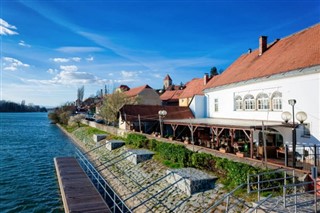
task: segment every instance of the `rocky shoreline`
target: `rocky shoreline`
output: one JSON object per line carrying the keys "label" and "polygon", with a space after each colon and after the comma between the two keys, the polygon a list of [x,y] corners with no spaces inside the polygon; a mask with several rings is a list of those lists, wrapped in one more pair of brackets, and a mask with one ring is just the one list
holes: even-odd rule
{"label": "rocky shoreline", "polygon": [[[165,179],[158,181],[167,174],[167,168],[155,160],[152,159],[142,163],[135,165],[125,159],[121,160],[113,160],[128,150],[124,147],[111,151],[107,150],[104,145],[99,148],[88,153],[87,158],[97,167],[99,167],[100,172],[103,176],[118,194],[134,212],[203,212],[223,196],[226,192],[223,188],[222,184],[216,183],[213,189],[208,190],[191,195],[188,195],[174,186],[171,186]],[[72,133],[67,132],[64,128],[58,125],[61,130],[72,139],[72,141],[84,154],[98,145],[92,138],[86,136],[81,142],[75,135],[75,133],[81,131],[81,128]],[[225,208],[225,205],[219,205],[213,212],[224,212]],[[234,212],[241,211],[243,213],[244,209],[235,209]],[[101,140],[99,145],[103,145],[106,140]]]}

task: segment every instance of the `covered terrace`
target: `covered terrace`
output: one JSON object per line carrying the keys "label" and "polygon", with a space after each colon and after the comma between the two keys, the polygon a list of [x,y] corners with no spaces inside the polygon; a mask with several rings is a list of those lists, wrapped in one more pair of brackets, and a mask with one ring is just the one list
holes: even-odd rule
{"label": "covered terrace", "polygon": [[[268,144],[263,142],[262,138],[264,137],[264,141],[267,141],[264,135],[258,134],[262,132],[268,132],[272,129],[274,134],[280,135],[280,139],[282,136],[272,128],[276,127],[285,126],[280,122],[270,121],[235,119],[215,118],[198,118],[196,119],[166,119],[163,121],[167,128],[171,126],[173,132],[173,136],[177,139],[187,143],[189,142],[193,144],[231,153],[245,153],[247,157],[254,158],[263,155],[263,150],[259,150],[259,145],[265,144],[266,150],[268,149]],[[276,153],[276,145],[283,145],[283,141],[277,144],[276,141],[272,144],[272,148]],[[257,145],[256,142],[260,143]]]}

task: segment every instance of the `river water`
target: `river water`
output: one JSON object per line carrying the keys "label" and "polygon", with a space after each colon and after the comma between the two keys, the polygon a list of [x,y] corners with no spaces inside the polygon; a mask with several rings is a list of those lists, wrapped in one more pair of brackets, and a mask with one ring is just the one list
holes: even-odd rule
{"label": "river water", "polygon": [[0,113],[0,212],[63,212],[63,205],[61,200],[59,188],[56,176],[53,158],[60,156],[75,156],[75,148],[68,137],[63,134],[55,125],[51,125],[46,113]]}

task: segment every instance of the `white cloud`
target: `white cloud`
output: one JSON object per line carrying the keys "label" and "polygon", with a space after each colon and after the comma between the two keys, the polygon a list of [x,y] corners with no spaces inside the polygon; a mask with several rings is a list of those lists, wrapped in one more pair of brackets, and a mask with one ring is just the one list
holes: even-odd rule
{"label": "white cloud", "polygon": [[15,31],[14,30],[18,29],[15,26],[11,25],[7,22],[1,18],[0,19],[0,35],[15,35],[19,34]]}
{"label": "white cloud", "polygon": [[137,77],[138,73],[139,72],[131,71],[121,71],[121,76],[124,78],[130,78]]}
{"label": "white cloud", "polygon": [[154,74],[153,76],[156,78],[162,78],[164,77],[159,74]]}
{"label": "white cloud", "polygon": [[93,61],[94,59],[92,56],[85,59],[88,61]]}
{"label": "white cloud", "polygon": [[52,59],[54,62],[61,63],[65,63],[70,61],[70,59],[66,58],[54,58]]}
{"label": "white cloud", "polygon": [[53,74],[60,72],[56,69],[53,69],[51,68],[47,70],[48,73]]}
{"label": "white cloud", "polygon": [[31,65],[23,63],[22,62],[16,59],[8,57],[3,57],[3,70],[11,71],[15,71],[19,69],[19,68],[28,67]]}
{"label": "white cloud", "polygon": [[74,65],[62,66],[61,64],[60,68],[62,71],[73,72],[77,71],[78,69],[78,67]]}
{"label": "white cloud", "polygon": [[88,53],[95,52],[99,52],[103,51],[103,48],[97,47],[78,47],[72,46],[68,46],[66,47],[62,47],[55,49],[60,52],[71,53],[83,53],[90,52]]}
{"label": "white cloud", "polygon": [[[111,80],[101,79],[91,73],[85,72],[71,71],[71,69],[69,70],[63,70],[59,73],[55,75],[52,79],[48,80],[27,79],[21,79],[22,81],[30,83],[35,83],[45,85],[83,85],[94,84],[103,85],[110,81]],[[48,72],[55,72],[55,70],[49,68]]]}
{"label": "white cloud", "polygon": [[81,60],[81,58],[79,57],[73,57],[72,60],[76,62],[80,62]]}
{"label": "white cloud", "polygon": [[18,44],[21,46],[26,47],[30,47],[32,46],[26,43],[24,42],[26,41],[20,40],[20,42]]}
{"label": "white cloud", "polygon": [[55,58],[51,59],[55,62],[60,63],[66,63],[72,61],[76,62],[80,62],[81,60],[81,58],[79,57],[65,58],[64,58],[58,57],[60,58]]}

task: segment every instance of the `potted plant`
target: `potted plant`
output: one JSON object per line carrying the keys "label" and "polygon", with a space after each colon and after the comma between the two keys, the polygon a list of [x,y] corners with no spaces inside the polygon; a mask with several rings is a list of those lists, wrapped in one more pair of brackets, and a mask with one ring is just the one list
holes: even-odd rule
{"label": "potted plant", "polygon": [[190,144],[189,137],[186,136],[184,140],[185,145],[186,144]]}

